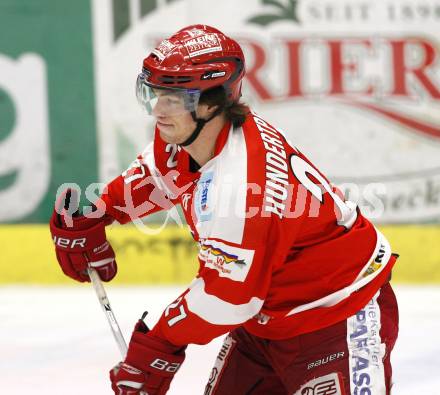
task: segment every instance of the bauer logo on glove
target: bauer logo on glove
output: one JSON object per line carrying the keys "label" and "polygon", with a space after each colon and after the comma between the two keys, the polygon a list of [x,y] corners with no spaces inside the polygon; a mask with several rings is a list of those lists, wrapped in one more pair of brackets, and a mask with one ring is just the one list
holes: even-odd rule
{"label": "bauer logo on glove", "polygon": [[75,190],[69,189],[61,194],[55,205],[55,208],[50,221],[50,229],[55,248],[57,259],[64,273],[68,276],[80,282],[90,281],[87,271],[88,266],[96,269],[100,277],[104,281],[110,281],[116,275],[117,269],[114,252],[106,237],[105,226],[111,222],[107,216],[90,218],[80,214],[77,209],[78,205],[78,194]]}
{"label": "bauer logo on glove", "polygon": [[85,248],[86,238],[74,239],[70,239],[53,236],[53,240],[57,247],[65,248],[69,248],[74,249],[72,248],[78,247]]}

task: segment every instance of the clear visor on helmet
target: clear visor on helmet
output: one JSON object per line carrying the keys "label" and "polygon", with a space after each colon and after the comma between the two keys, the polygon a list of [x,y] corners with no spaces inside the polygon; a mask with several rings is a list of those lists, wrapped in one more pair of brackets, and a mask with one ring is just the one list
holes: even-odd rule
{"label": "clear visor on helmet", "polygon": [[146,82],[146,75],[142,73],[138,75],[136,86],[136,94],[138,101],[144,109],[145,108],[150,115],[171,116],[180,115],[187,112],[195,111],[198,105],[200,95],[200,91],[195,89],[175,88],[166,88],[152,85]]}

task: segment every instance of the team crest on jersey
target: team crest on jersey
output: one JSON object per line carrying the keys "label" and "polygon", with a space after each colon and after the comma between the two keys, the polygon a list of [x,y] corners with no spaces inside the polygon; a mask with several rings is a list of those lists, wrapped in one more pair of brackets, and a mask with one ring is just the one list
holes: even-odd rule
{"label": "team crest on jersey", "polygon": [[199,254],[199,259],[203,261],[207,267],[217,270],[220,277],[227,277],[233,280],[243,282],[244,282],[249,271],[253,260],[254,250],[249,250],[230,246],[223,243],[207,239],[201,242]]}
{"label": "team crest on jersey", "polygon": [[345,391],[343,386],[341,382],[342,381],[338,373],[333,373],[327,375],[312,379],[301,387],[298,391],[297,391],[292,395],[345,395]]}

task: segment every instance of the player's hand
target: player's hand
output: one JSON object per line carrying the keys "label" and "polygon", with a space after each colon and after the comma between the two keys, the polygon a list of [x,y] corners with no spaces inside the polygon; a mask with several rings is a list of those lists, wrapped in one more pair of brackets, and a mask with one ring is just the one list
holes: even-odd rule
{"label": "player's hand", "polygon": [[142,320],[139,320],[136,326],[129,344],[127,355],[125,361],[120,363],[110,371],[110,378],[114,393],[118,395],[137,395],[145,393],[149,395],[162,395],[166,394],[169,388],[171,381],[185,359],[185,347],[181,347],[173,345],[163,339],[150,335],[148,328]]}
{"label": "player's hand", "polygon": [[88,218],[76,213],[72,214],[69,210],[69,206],[71,201],[78,198],[75,191],[69,189],[64,192],[57,201],[50,222],[50,229],[55,248],[57,259],[64,273],[68,276],[80,282],[90,281],[87,271],[88,266],[94,267],[103,281],[110,281],[116,274],[117,268],[114,251],[106,238],[105,225],[111,222],[108,217],[102,216],[99,218]]}

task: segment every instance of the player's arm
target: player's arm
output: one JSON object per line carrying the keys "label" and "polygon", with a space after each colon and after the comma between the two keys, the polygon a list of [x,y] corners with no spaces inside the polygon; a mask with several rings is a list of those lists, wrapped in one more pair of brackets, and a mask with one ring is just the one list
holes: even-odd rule
{"label": "player's arm", "polygon": [[106,238],[105,226],[116,220],[121,223],[125,223],[158,211],[172,208],[179,191],[174,185],[173,173],[169,171],[163,175],[154,167],[153,143],[133,163],[128,170],[108,184],[102,196],[95,203],[97,210],[90,215],[75,215],[65,206],[67,195],[71,196],[74,191],[64,191],[56,203],[54,211],[50,221],[50,228],[58,262],[66,275],[78,281],[90,281],[87,272],[88,265],[96,268],[102,280],[109,281],[116,275],[117,267],[113,250]]}
{"label": "player's arm", "polygon": [[50,222],[50,228],[58,262],[64,274],[80,282],[90,281],[87,270],[90,265],[96,268],[102,280],[109,281],[116,275],[117,267],[113,250],[106,237],[105,226],[116,220],[121,223],[125,223],[163,209],[169,209],[173,207],[173,201],[165,191],[164,187],[159,184],[160,176],[153,177],[151,168],[148,164],[149,149],[144,154],[140,155],[128,170],[108,184],[101,198],[94,203],[98,210],[88,215],[82,215],[70,212],[68,206],[74,191],[70,190],[64,191],[56,203]]}
{"label": "player's arm", "polygon": [[265,243],[253,248],[243,248],[243,245],[239,246],[229,244],[223,241],[206,239],[201,247],[199,257],[202,261],[202,266],[197,277],[193,280],[188,289],[166,308],[152,332],[174,344],[205,344],[217,337],[244,323],[258,314],[262,307],[269,287],[272,270],[270,265],[275,256],[268,257]]}
{"label": "player's arm", "polygon": [[176,170],[160,170],[156,167],[154,157],[154,145],[152,142],[140,156],[132,163],[128,169],[109,183],[106,187],[101,197],[101,204],[103,204],[105,212],[120,223],[124,224],[162,210],[168,210],[172,208],[180,192],[174,184],[173,176]]}
{"label": "player's arm", "polygon": [[[158,322],[151,331],[148,331],[144,322],[140,321],[133,332],[123,370],[114,371],[111,375],[114,388],[120,387],[124,381],[134,381],[133,388],[145,388],[149,394],[164,394],[162,390],[168,388],[175,373],[184,360],[184,351],[188,344],[204,344],[251,319],[260,312],[269,287],[272,271],[265,247],[266,243],[254,242],[246,247],[229,244],[217,239],[215,240],[204,240],[200,250],[199,259],[203,260],[201,270],[188,289],[167,307]],[[213,258],[225,266],[225,271],[213,264]],[[266,238],[266,232],[255,232],[262,240]]]}

